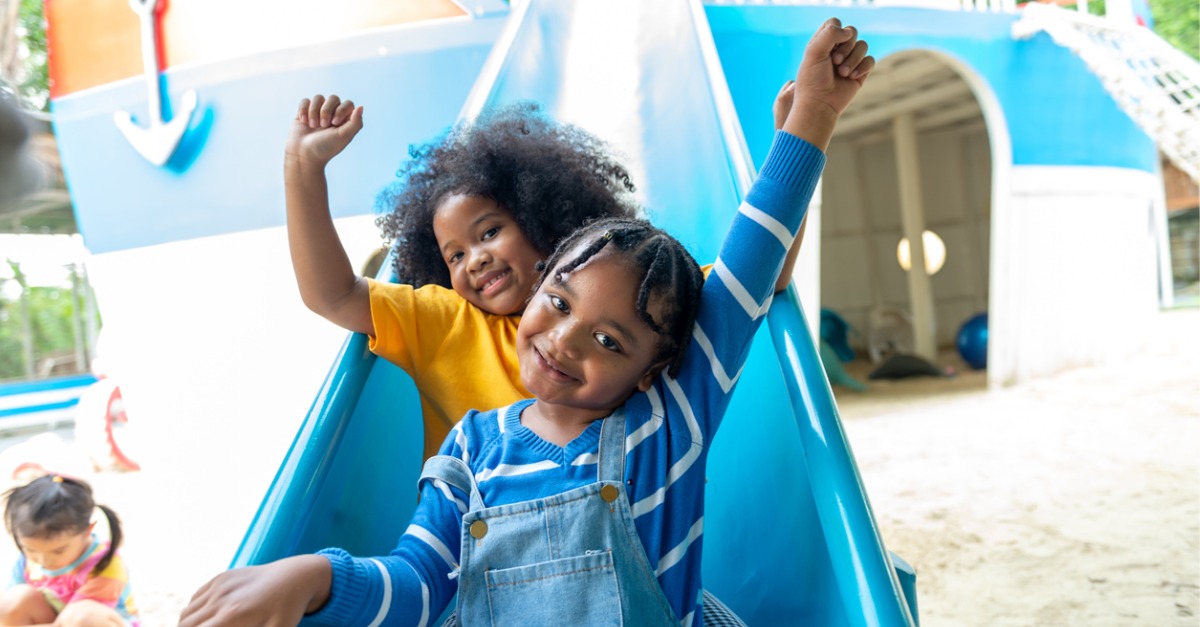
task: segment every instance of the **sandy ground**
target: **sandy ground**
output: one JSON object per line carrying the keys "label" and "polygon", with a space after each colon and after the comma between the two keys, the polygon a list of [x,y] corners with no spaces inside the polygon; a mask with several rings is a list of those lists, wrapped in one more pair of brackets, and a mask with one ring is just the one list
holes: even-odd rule
{"label": "sandy ground", "polygon": [[[1016,388],[988,392],[981,373],[965,372],[956,379],[873,383],[869,394],[839,393],[839,406],[885,542],[917,569],[921,624],[929,626],[1032,625],[1200,625],[1200,309],[1163,314],[1150,350],[1118,366],[1071,371]],[[235,461],[207,466],[202,481],[150,470],[134,473],[85,473],[94,483],[99,499],[114,506],[124,517],[128,540],[125,552],[133,569],[136,595],[146,626],[172,625],[194,589],[226,565],[253,512],[244,504],[256,502],[276,462],[266,460],[252,467]],[[66,465],[81,463],[68,431],[60,431],[64,444],[29,443],[29,433],[1,440],[0,467],[25,454],[58,457]],[[12,543],[0,543],[0,564],[12,563]]]}
{"label": "sandy ground", "polygon": [[[1072,371],[1014,389],[986,392],[971,374],[949,383],[879,384],[871,395],[838,395],[841,412],[886,545],[916,567],[921,623],[929,625],[1200,625],[1200,311],[1165,313],[1159,333],[1174,338],[1119,366]],[[921,386],[941,393],[932,397],[921,395]]]}

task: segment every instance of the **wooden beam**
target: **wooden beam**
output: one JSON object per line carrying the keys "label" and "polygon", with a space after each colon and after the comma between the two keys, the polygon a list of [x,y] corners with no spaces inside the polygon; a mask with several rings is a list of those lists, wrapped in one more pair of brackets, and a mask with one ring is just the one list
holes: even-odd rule
{"label": "wooden beam", "polygon": [[942,62],[924,53],[908,53],[903,59],[888,63],[873,73],[856,99],[860,102],[884,99],[895,92],[912,90],[931,83],[935,84],[942,83],[958,76]]}
{"label": "wooden beam", "polygon": [[840,135],[851,134],[889,121],[898,116],[918,111],[930,105],[948,100],[958,100],[966,96],[973,96],[968,85],[963,80],[956,80],[940,84],[932,88],[912,93],[877,107],[864,111],[855,111],[854,115],[844,115],[838,124],[837,131]]}
{"label": "wooden beam", "polygon": [[[893,128],[887,127],[880,130],[857,134],[851,137],[835,136],[834,141],[840,141],[850,143],[857,146],[862,146],[874,143],[891,142],[893,135]],[[977,132],[987,132],[987,127],[981,116],[978,121],[959,126],[956,130],[965,135]],[[924,128],[918,120],[917,127],[919,131],[934,130],[939,129]]]}
{"label": "wooden beam", "polygon": [[916,123],[918,131],[935,129],[977,117],[982,118],[982,112],[977,102],[973,98],[969,101],[957,104],[935,111],[931,111],[924,115],[919,114]]}
{"label": "wooden beam", "polygon": [[936,330],[934,301],[930,276],[926,273],[923,234],[925,229],[923,197],[920,178],[918,136],[913,112],[907,112],[893,119],[897,172],[903,229],[909,243],[911,265],[907,274],[910,304],[913,322],[914,353],[936,364]]}

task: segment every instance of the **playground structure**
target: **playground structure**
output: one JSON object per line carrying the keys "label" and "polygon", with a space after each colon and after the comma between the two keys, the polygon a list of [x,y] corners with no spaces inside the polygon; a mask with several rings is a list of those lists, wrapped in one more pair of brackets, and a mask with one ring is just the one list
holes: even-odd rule
{"label": "playground structure", "polygon": [[[337,92],[367,106],[367,130],[330,169],[332,207],[351,258],[367,259],[379,246],[369,214],[375,192],[391,179],[405,146],[424,141],[483,104],[530,96],[543,101],[550,112],[607,138],[628,154],[651,216],[687,243],[700,260],[713,257],[729,213],[770,142],[770,99],[799,63],[803,42],[830,13],[860,27],[882,63],[839,127],[796,277],[806,316],[782,297],[770,315],[771,338],[757,341],[731,411],[757,420],[727,423],[712,451],[705,584],[749,619],[801,614],[823,624],[906,624],[914,618],[875,528],[805,323],[815,325],[821,304],[834,307],[859,329],[875,304],[900,306],[912,313],[916,352],[943,344],[967,313],[989,311],[988,377],[998,386],[1075,365],[1117,359],[1137,345],[1139,323],[1158,306],[1162,220],[1155,145],[1185,125],[1141,126],[1122,111],[1114,82],[1102,81],[1082,56],[1041,31],[1078,29],[1076,15],[1059,9],[1027,16],[1013,6],[946,6],[677,3],[674,30],[639,30],[640,6],[581,1],[561,17],[544,3],[361,2],[338,18],[320,19],[270,1],[231,24],[218,3],[174,0],[167,11],[135,15],[123,2],[91,4],[66,0],[48,6],[55,77],[54,120],[82,231],[95,257],[90,269],[109,335],[122,345],[121,390],[140,423],[169,419],[176,432],[200,424],[236,430],[267,419],[287,434],[307,415],[234,562],[246,564],[335,543],[365,554],[389,549],[414,503],[361,483],[388,459],[388,486],[412,485],[420,464],[416,392],[398,369],[371,360],[362,337],[348,338],[304,310],[295,294],[282,226],[281,146],[295,101],[314,92]],[[941,225],[948,253],[945,269],[931,278],[918,263],[907,274],[887,262],[901,234],[909,236],[912,258],[923,258],[922,231]],[[767,478],[773,493],[788,492],[769,522],[721,509],[729,493]],[[790,558],[773,566],[769,588],[736,547],[782,535]],[[148,158],[130,142],[122,111],[140,129],[183,128],[167,158]],[[89,27],[128,44],[103,71],[89,66]],[[738,442],[767,432],[779,445],[760,462],[771,472],[745,467],[736,456]],[[219,26],[237,45],[206,44],[205,31]],[[231,436],[231,453],[247,457],[264,449]],[[142,52],[147,19],[158,48],[152,60]],[[701,218],[676,212],[688,206],[708,207]],[[1099,294],[1123,294],[1119,301],[1096,306]],[[343,343],[336,366],[326,377],[330,355]]]}

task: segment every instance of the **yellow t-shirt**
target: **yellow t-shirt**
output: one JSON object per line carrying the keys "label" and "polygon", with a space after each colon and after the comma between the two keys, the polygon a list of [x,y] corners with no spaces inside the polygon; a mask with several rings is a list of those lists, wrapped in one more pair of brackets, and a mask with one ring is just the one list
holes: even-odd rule
{"label": "yellow t-shirt", "polygon": [[425,458],[436,454],[449,431],[470,409],[486,410],[501,407],[531,396],[521,383],[516,347],[516,334],[520,317],[489,314],[472,305],[452,290],[432,284],[415,289],[410,285],[386,283],[368,280],[374,334],[370,338],[370,350],[405,370],[413,379],[420,393],[425,429]]}

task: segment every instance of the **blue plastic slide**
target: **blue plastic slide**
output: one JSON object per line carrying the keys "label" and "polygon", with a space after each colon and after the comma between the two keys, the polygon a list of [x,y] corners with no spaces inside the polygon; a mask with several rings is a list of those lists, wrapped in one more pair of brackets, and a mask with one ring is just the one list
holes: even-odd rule
{"label": "blue plastic slide", "polygon": [[[911,570],[901,578],[880,540],[816,350],[791,291],[777,300],[769,316],[770,335],[761,333],[753,346],[733,403],[711,451],[705,522],[704,585],[753,625],[913,625],[915,616],[901,588],[902,579],[913,603]],[[512,16],[462,111],[471,117],[481,109],[522,99],[539,100],[555,118],[577,124],[613,142],[630,166],[652,219],[680,238],[703,264],[712,260],[754,172],[700,2],[628,0],[568,3],[538,1],[514,5]],[[412,382],[401,370],[368,354],[364,336],[351,335],[337,359],[234,560],[234,567],[338,545],[358,555],[386,554],[402,534],[415,503],[423,439],[419,403]]]}

